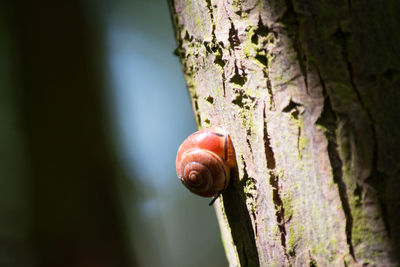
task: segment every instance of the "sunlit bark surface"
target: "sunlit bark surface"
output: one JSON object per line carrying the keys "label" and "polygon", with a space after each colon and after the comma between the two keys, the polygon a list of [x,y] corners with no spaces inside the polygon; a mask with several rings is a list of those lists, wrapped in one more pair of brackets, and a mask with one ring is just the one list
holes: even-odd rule
{"label": "sunlit bark surface", "polygon": [[230,133],[237,153],[238,174],[221,198],[215,203],[227,256],[232,266],[357,266],[365,264],[381,266],[397,266],[400,236],[399,216],[400,204],[400,150],[397,142],[400,136],[400,84],[399,21],[400,3],[395,1],[271,1],[169,0],[177,41],[177,53],[182,63],[197,122],[200,128],[219,125],[225,127]]}

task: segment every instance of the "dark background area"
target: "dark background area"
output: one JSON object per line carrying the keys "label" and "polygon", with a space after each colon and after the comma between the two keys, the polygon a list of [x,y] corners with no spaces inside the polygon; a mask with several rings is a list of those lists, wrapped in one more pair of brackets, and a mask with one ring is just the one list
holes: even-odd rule
{"label": "dark background area", "polygon": [[196,129],[178,58],[173,55],[175,42],[167,4],[163,1],[52,1],[40,0],[32,2],[5,1],[0,6],[0,216],[0,266],[227,266],[213,208],[208,207],[208,200],[190,194],[179,182],[175,173],[175,153],[181,141]]}

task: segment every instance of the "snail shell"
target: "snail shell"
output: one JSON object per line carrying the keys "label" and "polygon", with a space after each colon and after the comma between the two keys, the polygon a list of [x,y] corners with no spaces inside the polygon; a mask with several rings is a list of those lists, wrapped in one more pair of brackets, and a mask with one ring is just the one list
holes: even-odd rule
{"label": "snail shell", "polygon": [[217,195],[223,191],[228,185],[230,180],[232,170],[235,168],[236,164],[235,154],[232,142],[228,134],[223,128],[217,127],[213,127],[196,132],[189,136],[181,145],[178,150],[176,161],[176,168],[177,174],[182,183],[193,193],[205,197],[212,197]]}

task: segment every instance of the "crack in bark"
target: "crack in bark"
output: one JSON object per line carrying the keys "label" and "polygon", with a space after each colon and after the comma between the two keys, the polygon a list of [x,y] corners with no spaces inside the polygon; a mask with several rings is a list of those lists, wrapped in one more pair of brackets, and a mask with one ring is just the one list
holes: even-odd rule
{"label": "crack in bark", "polygon": [[269,182],[273,190],[272,194],[275,210],[276,219],[278,228],[280,233],[281,245],[288,262],[290,262],[290,257],[288,254],[286,244],[286,233],[287,235],[285,224],[285,212],[284,205],[282,199],[280,195],[279,184],[279,175],[275,174],[276,162],[273,150],[271,145],[267,127],[266,112],[266,104],[264,103],[263,113],[264,137],[265,154],[267,162],[267,167],[269,170]]}
{"label": "crack in bark", "polygon": [[347,238],[347,242],[349,246],[349,252],[355,260],[354,247],[353,249],[352,238],[353,219],[349,202],[347,194],[347,188],[345,182],[343,181],[342,164],[338,150],[338,146],[335,140],[331,139],[333,140],[328,141],[328,153],[330,160],[332,168],[333,176],[334,181],[338,186],[339,193],[342,204],[343,209],[346,219],[346,224],[345,229]]}
{"label": "crack in bark", "polygon": [[215,33],[216,25],[214,21],[213,9],[212,8],[211,0],[205,0],[210,15],[210,19],[212,23],[212,41],[213,47],[211,48],[210,49],[209,53],[214,53],[215,55],[214,63],[219,65],[222,69],[222,81],[223,93],[223,97],[226,97],[226,83],[225,85],[226,80],[226,76],[224,67],[226,64],[226,60],[223,60],[223,52],[222,48],[224,48],[224,46],[222,42],[217,42],[216,34]]}
{"label": "crack in bark", "polygon": [[264,68],[263,72],[264,76],[266,79],[267,91],[270,98],[270,105],[269,109],[270,111],[274,111],[276,110],[274,98],[274,94],[273,96],[271,81],[269,77],[269,74]]}
{"label": "crack in bark", "polygon": [[282,199],[279,192],[279,175],[276,175],[274,171],[272,169],[269,173],[270,177],[270,185],[272,186],[273,190],[273,200],[275,208],[276,214],[275,212],[278,227],[280,234],[281,244],[283,248],[285,254],[288,260],[289,260],[289,256],[287,253],[286,243],[286,239],[285,216],[285,212]]}
{"label": "crack in bark", "polygon": [[362,99],[361,93],[358,89],[355,83],[353,67],[348,53],[347,42],[348,37],[342,30],[339,25],[338,28],[334,35],[338,39],[340,44],[342,48],[342,55],[347,67],[347,69],[349,76],[349,80],[353,90],[355,92],[358,101],[362,109],[366,114],[369,120],[371,132],[373,136],[374,145],[373,150],[373,166],[376,171],[377,168],[377,150],[378,152],[377,146],[378,144],[377,139],[377,135],[375,127],[375,122],[373,117],[370,111],[365,104]]}
{"label": "crack in bark", "polygon": [[[371,184],[375,183],[374,187],[379,193],[385,186],[385,181],[388,179],[383,179],[384,175],[378,171],[378,141],[377,134],[373,117],[369,109],[364,104],[360,93],[355,83],[352,65],[350,60],[348,58],[347,51],[346,49],[345,57],[347,64],[348,69],[350,76],[350,80],[352,87],[356,94],[362,108],[366,113],[370,122],[370,127],[372,135],[373,142],[373,149],[372,168],[371,172],[369,176],[365,181]],[[391,229],[388,216],[388,210],[387,205],[380,193],[378,196],[378,204],[381,210],[381,216],[389,239],[391,235]]]}
{"label": "crack in bark", "polygon": [[301,72],[304,80],[306,92],[308,95],[308,85],[307,66],[306,64],[307,60],[306,55],[303,48],[302,49],[302,44],[300,38],[300,21],[296,12],[293,5],[292,0],[285,0],[285,1],[287,8],[286,13],[285,11],[284,18],[286,15],[286,19],[290,20],[293,22],[290,24],[294,25],[295,29],[290,33],[288,31],[288,35],[292,34],[293,36],[293,47],[297,54]]}
{"label": "crack in bark", "polygon": [[237,88],[233,88],[234,91],[236,96],[235,99],[232,100],[231,103],[236,105],[244,109],[249,110],[256,105],[255,101],[255,97],[253,97],[247,94],[246,93],[244,89]]}
{"label": "crack in bark", "polygon": [[[244,179],[246,190],[246,199],[252,199],[249,203],[250,207],[250,215],[252,216],[254,224],[254,228],[255,236],[259,235],[258,234],[257,220],[255,219],[257,218],[256,213],[255,200],[257,197],[257,193],[256,180],[248,175],[247,171],[246,170],[244,166],[243,173],[246,174],[243,176],[248,178]],[[253,193],[255,193],[255,197]]]}
{"label": "crack in bark", "polygon": [[300,160],[302,157],[302,155],[300,145],[301,133],[302,135],[301,131],[301,127],[299,126],[298,126],[297,141],[297,148]]}
{"label": "crack in bark", "polygon": [[323,94],[325,98],[323,110],[321,113],[320,117],[316,123],[322,125],[326,128],[325,135],[327,139],[328,143],[328,154],[331,164],[333,176],[333,181],[338,187],[339,195],[342,205],[343,210],[346,220],[345,228],[347,243],[349,247],[349,254],[356,260],[353,247],[352,240],[353,217],[352,215],[348,197],[347,192],[347,188],[343,178],[342,166],[343,164],[339,154],[337,142],[337,138],[335,132],[337,125],[338,119],[336,114],[332,108],[329,96],[327,93],[326,87],[319,70],[318,67],[316,67],[320,82],[323,90]]}
{"label": "crack in bark", "polygon": [[247,136],[246,141],[247,143],[251,154],[253,154],[253,150],[250,142],[250,140]]}
{"label": "crack in bark", "polygon": [[301,144],[301,140],[302,128],[300,124],[299,123],[299,119],[300,111],[298,107],[303,105],[294,102],[291,98],[288,104],[285,108],[283,108],[282,112],[285,112],[290,113],[293,119],[296,120],[298,126],[297,141],[297,148],[300,159],[302,157]]}
{"label": "crack in bark", "polygon": [[207,8],[208,8],[210,16],[210,19],[212,23],[212,34],[215,39],[215,26],[213,12],[211,2],[211,0],[205,0]]}
{"label": "crack in bark", "polygon": [[263,117],[264,139],[265,155],[267,162],[267,168],[271,170],[275,169],[276,165],[276,163],[273,150],[270,143],[270,139],[267,128],[266,111],[266,105],[264,102]]}
{"label": "crack in bark", "polygon": [[[374,184],[374,187],[378,192],[381,191],[384,186],[386,179],[383,178],[383,174],[379,173],[378,168],[378,141],[377,134],[375,126],[375,121],[370,111],[363,101],[360,90],[356,86],[352,64],[348,53],[347,42],[348,36],[342,30],[340,26],[338,26],[338,31],[333,35],[340,40],[340,44],[342,48],[342,55],[347,67],[347,70],[349,74],[349,78],[351,86],[357,97],[360,106],[367,116],[369,121],[373,144],[372,165],[371,173],[366,180],[367,183]],[[381,210],[382,219],[384,223],[387,233],[390,238],[391,231],[388,216],[387,206],[384,200],[379,195],[378,200],[378,205],[380,206]],[[351,1],[349,0],[349,5],[351,8]]]}
{"label": "crack in bark", "polygon": [[315,259],[313,258],[310,251],[308,251],[309,253],[309,259],[310,257],[309,262],[309,267],[317,267],[317,263]]}
{"label": "crack in bark", "polygon": [[343,47],[344,52],[344,58],[347,64],[347,66],[350,78],[350,82],[360,104],[362,108],[366,113],[370,122],[370,126],[373,138],[374,143],[373,150],[373,169],[377,170],[377,166],[378,156],[377,154],[378,150],[377,145],[378,147],[378,142],[377,135],[375,127],[375,122],[372,115],[370,111],[363,102],[361,94],[356,85],[354,79],[354,75],[352,65],[350,60],[349,59],[347,51],[347,47]]}
{"label": "crack in bark", "polygon": [[197,125],[201,125],[201,118],[199,110],[198,100],[198,96],[197,95],[193,95],[192,98],[193,99],[194,111],[195,115],[196,113]]}
{"label": "crack in bark", "polygon": [[229,82],[239,86],[242,87],[247,81],[247,75],[245,71],[241,69],[241,73],[240,75],[239,70],[236,59],[235,61],[235,69],[234,74],[231,78]]}
{"label": "crack in bark", "polygon": [[225,69],[222,74],[222,78],[223,82],[222,80],[223,90],[223,95],[225,98],[226,94],[226,84],[225,84],[226,82]]}
{"label": "crack in bark", "polygon": [[[276,110],[275,106],[274,95],[272,89],[271,80],[270,80],[268,68],[269,68],[269,64],[267,56],[268,52],[266,48],[262,48],[264,49],[257,49],[257,55],[253,58],[256,60],[261,64],[265,66],[262,71],[263,73],[264,78],[266,78],[266,85],[268,94],[270,98],[270,105],[269,109],[270,111],[274,111]],[[256,45],[260,44],[259,43],[259,36],[261,37],[265,37],[267,36],[269,32],[273,32],[269,28],[262,23],[262,20],[260,15],[256,30],[255,29],[254,34],[251,38],[251,42]],[[259,54],[260,51],[265,53],[265,55],[263,54],[264,55]]]}
{"label": "crack in bark", "polygon": [[233,23],[230,19],[231,23],[231,27],[229,31],[229,34],[228,39],[231,46],[233,49],[236,45],[237,47],[240,43],[238,35],[238,30],[236,29],[235,28]]}

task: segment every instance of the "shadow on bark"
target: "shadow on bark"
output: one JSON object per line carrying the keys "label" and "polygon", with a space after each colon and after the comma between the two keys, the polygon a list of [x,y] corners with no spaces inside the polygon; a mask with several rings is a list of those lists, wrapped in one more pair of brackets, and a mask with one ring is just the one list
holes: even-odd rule
{"label": "shadow on bark", "polygon": [[238,172],[235,171],[232,178],[233,180],[230,186],[225,191],[223,194],[223,201],[226,215],[231,229],[233,241],[236,246],[239,259],[241,266],[259,266],[259,261],[255,237],[249,213],[246,204],[246,200],[242,196],[244,186],[249,179],[251,179],[245,171],[244,176],[242,180],[239,182]]}

